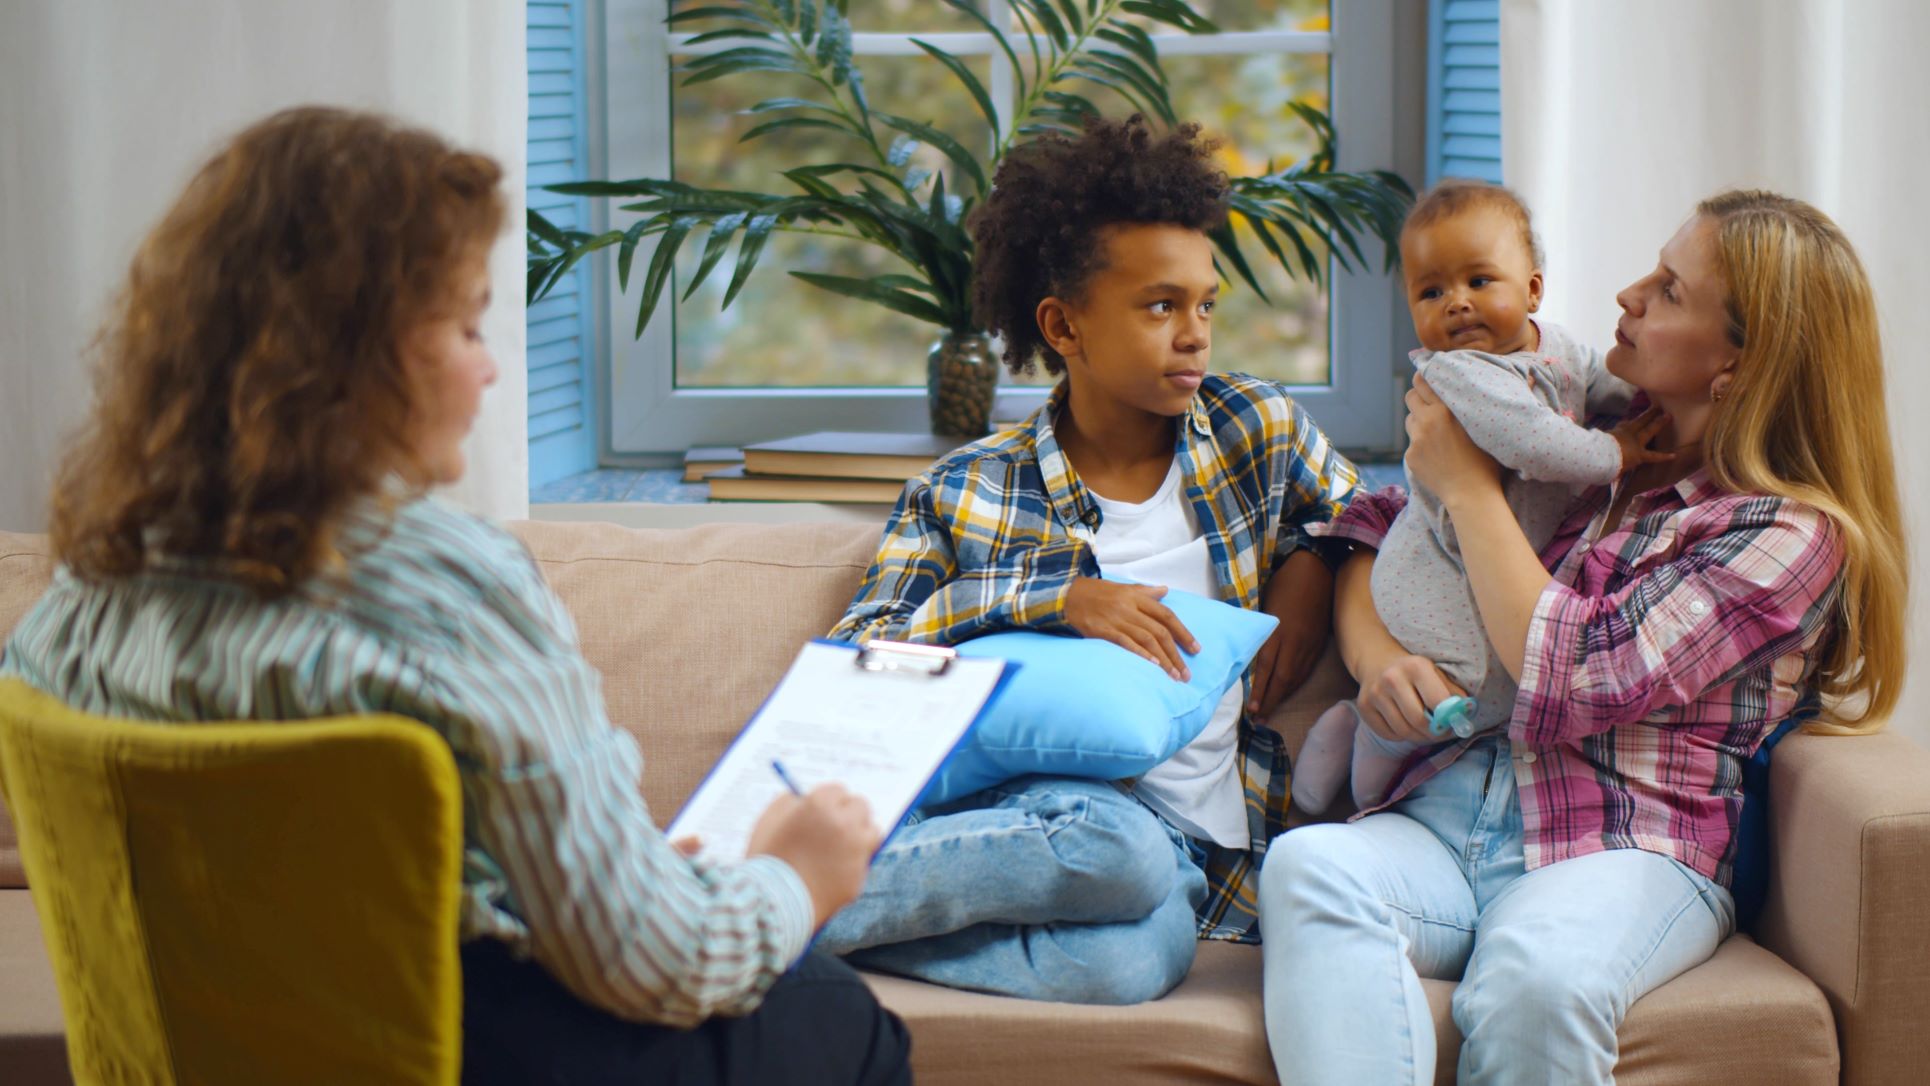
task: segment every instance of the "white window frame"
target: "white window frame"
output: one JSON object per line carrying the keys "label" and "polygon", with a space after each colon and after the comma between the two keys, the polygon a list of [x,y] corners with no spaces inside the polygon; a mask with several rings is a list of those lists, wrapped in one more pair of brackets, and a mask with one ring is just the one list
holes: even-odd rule
{"label": "white window frame", "polygon": [[[816,430],[920,431],[929,425],[923,386],[822,389],[675,387],[674,324],[667,299],[640,339],[634,336],[636,299],[618,292],[611,256],[599,268],[605,323],[603,461],[607,464],[651,464],[698,445],[735,445]],[[1347,169],[1398,169],[1396,71],[1397,18],[1423,18],[1395,0],[1334,0],[1330,32],[1266,31],[1160,37],[1161,56],[1315,53],[1331,56],[1331,116],[1339,133],[1338,166]],[[1356,452],[1397,448],[1395,350],[1408,320],[1399,292],[1381,272],[1379,243],[1364,242],[1369,268],[1330,274],[1330,382],[1290,388],[1335,443]],[[672,33],[665,23],[669,0],[604,0],[602,152],[592,156],[601,177],[668,177],[672,165],[670,57],[704,51],[680,48],[691,34]],[[999,103],[1011,100],[1011,69],[988,33],[854,33],[853,51],[856,56],[921,55],[909,40],[915,36],[959,55],[988,57],[993,61],[991,91]],[[1001,384],[994,418],[1023,418],[1044,400],[1046,388]],[[1006,16],[1005,0],[990,0],[986,13],[997,23]],[[598,230],[610,224],[608,202],[594,204]]]}

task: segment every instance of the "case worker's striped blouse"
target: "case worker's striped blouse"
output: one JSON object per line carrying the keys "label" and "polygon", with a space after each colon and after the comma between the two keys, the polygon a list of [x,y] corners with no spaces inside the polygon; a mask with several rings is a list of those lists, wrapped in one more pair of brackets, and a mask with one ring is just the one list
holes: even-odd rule
{"label": "case worker's striped blouse", "polygon": [[815,912],[803,884],[791,868],[768,856],[723,870],[695,864],[676,853],[653,823],[638,790],[642,757],[633,738],[607,720],[597,674],[582,657],[571,620],[523,547],[506,532],[430,498],[385,513],[373,501],[351,513],[340,537],[346,564],[283,599],[265,602],[206,567],[183,564],[101,584],[85,584],[62,571],[12,636],[0,668],[86,712],[164,723],[241,719],[283,720],[372,711],[398,712],[435,728],[454,750],[465,800],[464,938],[497,938],[536,958],[583,999],[626,1018],[680,1025],[751,1009],[809,942]]}

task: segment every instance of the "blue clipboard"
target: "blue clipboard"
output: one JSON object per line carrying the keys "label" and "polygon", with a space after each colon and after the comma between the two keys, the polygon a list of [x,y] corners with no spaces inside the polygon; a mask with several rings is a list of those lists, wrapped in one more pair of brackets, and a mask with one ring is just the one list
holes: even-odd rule
{"label": "blue clipboard", "polygon": [[[873,816],[882,831],[878,851],[888,844],[938,771],[954,756],[959,746],[998,701],[1021,665],[1014,661],[962,657],[950,648],[910,643],[873,640],[860,645],[816,637],[808,645],[829,647],[849,653],[855,671],[880,675],[915,675],[923,681],[944,682],[955,667],[968,666],[979,671],[996,664],[999,673],[969,722],[921,778],[902,807],[894,810],[873,809]],[[663,830],[668,836],[703,795],[767,712],[785,684],[781,679],[750,717]],[[786,671],[787,680],[794,672],[804,653]],[[814,779],[802,783],[808,786],[820,782]]]}

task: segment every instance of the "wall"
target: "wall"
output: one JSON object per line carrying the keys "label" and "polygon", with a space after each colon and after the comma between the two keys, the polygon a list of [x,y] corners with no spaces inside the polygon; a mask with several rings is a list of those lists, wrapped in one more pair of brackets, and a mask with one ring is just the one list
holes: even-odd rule
{"label": "wall", "polygon": [[492,261],[495,302],[484,330],[503,370],[471,440],[471,476],[451,493],[458,502],[497,516],[523,516],[527,492],[521,244],[526,79],[522,4],[511,0],[252,0],[163,0],[133,4],[103,0],[30,0],[0,5],[0,528],[44,529],[49,481],[62,439],[82,420],[88,393],[85,350],[139,240],[223,136],[280,107],[315,102],[384,110],[498,157],[507,171],[513,223]]}

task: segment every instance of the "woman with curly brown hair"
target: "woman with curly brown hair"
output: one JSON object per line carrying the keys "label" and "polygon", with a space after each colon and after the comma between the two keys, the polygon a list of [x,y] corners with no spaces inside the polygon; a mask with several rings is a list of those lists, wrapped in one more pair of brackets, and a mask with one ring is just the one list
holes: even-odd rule
{"label": "woman with curly brown hair", "polygon": [[497,163],[369,114],[306,107],[277,114],[240,133],[202,168],[140,248],[104,338],[95,411],[60,473],[51,534],[63,568],[8,643],[0,674],[13,674],[85,711],[167,723],[238,719],[287,720],[387,710],[435,727],[455,751],[464,796],[464,1064],[466,1081],[907,1082],[907,1038],[847,966],[804,951],[815,927],[858,892],[876,836],[862,801],[833,786],[773,805],[757,825],[746,864],[701,872],[655,828],[638,791],[640,751],[605,715],[598,676],[581,655],[571,621],[528,555],[508,533],[426,496],[464,473],[461,445],[496,368],[478,327],[489,300],[486,258],[506,218]]}
{"label": "woman with curly brown hair", "polygon": [[1219,284],[1208,233],[1226,220],[1228,183],[1193,124],[1159,135],[1139,119],[1092,123],[1078,140],[1048,137],[1015,149],[1001,165],[993,192],[975,220],[978,319],[1004,336],[1006,364],[1017,373],[1038,364],[1063,379],[1030,421],[951,453],[909,485],[884,533],[879,555],[833,636],[954,643],[1009,627],[1103,639],[1135,652],[1184,682],[1194,638],[1161,599],[1169,587],[1275,614],[1280,623],[1243,682],[1228,691],[1197,738],[1125,788],[1107,782],[1032,775],[951,802],[899,831],[875,862],[866,892],[827,926],[819,944],[864,965],[956,986],[1058,1001],[1129,1003],[1159,997],[1187,974],[1198,937],[1255,941],[1257,862],[1286,823],[1288,758],[1278,736],[1257,719],[1305,679],[1327,638],[1333,580],[1304,529],[1333,515],[1353,494],[1356,472],[1277,383],[1209,370],[1210,324]]}

